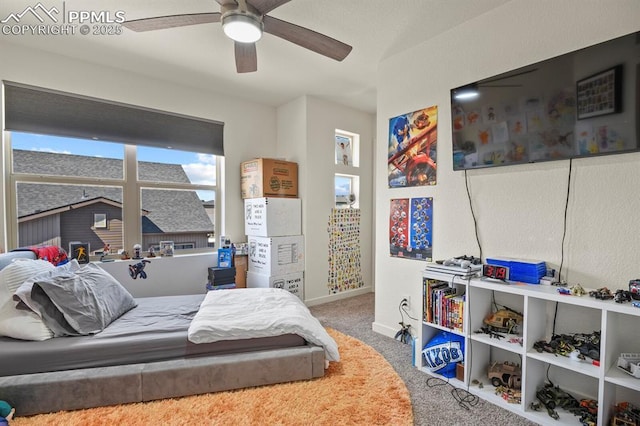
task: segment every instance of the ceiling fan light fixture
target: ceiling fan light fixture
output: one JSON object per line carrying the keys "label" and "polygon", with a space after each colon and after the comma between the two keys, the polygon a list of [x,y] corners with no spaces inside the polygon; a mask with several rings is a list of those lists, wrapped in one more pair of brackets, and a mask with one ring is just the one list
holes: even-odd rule
{"label": "ceiling fan light fixture", "polygon": [[261,38],[263,30],[262,22],[255,16],[251,14],[233,11],[225,14],[222,18],[222,24],[224,33],[233,40],[242,43],[253,43],[257,41]]}

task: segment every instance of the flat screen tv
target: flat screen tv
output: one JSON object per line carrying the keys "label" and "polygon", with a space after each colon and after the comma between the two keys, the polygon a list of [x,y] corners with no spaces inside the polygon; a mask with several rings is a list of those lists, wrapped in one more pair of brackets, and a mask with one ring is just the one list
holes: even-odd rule
{"label": "flat screen tv", "polygon": [[451,103],[453,158],[453,170],[460,170],[633,152],[640,150],[640,31],[485,79],[451,89]]}

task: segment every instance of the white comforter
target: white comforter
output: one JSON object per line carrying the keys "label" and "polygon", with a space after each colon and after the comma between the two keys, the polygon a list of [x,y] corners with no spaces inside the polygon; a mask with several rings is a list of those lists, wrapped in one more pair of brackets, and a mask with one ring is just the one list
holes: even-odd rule
{"label": "white comforter", "polygon": [[297,334],[309,342],[324,348],[326,361],[339,361],[339,354],[337,344],[299,298],[285,290],[273,288],[249,288],[244,289],[209,291],[189,327],[188,340],[194,343],[208,343],[217,341],[276,336],[284,334]]}

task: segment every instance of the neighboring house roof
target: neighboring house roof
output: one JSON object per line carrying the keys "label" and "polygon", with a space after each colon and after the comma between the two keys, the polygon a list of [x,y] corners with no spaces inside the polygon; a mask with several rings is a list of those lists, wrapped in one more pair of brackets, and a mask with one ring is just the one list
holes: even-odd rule
{"label": "neighboring house roof", "polygon": [[[196,192],[192,191],[148,189],[142,192],[142,209],[148,213],[143,219],[143,233],[166,233],[211,231],[213,226]],[[40,218],[44,212],[54,213],[68,206],[85,203],[90,200],[104,199],[122,205],[122,191],[118,188],[103,186],[81,186],[73,185],[18,183],[18,217],[22,218],[33,215]],[[18,173],[27,173],[69,175],[69,170],[73,170],[73,175],[110,179],[122,179],[122,160],[65,154],[18,150],[13,150],[14,171]],[[139,175],[141,180],[183,183],[191,183],[181,165],[146,162],[139,162]]]}
{"label": "neighboring house roof", "polygon": [[[102,203],[110,205],[115,207],[122,208],[122,203],[103,197],[96,197],[91,199],[85,198],[80,201],[63,206],[50,209],[47,210],[37,209],[32,213],[20,216],[18,221],[20,222],[28,220],[32,220],[53,214],[60,213],[73,209],[80,209],[92,205]],[[148,212],[142,209],[142,215],[146,215]],[[32,190],[32,188],[24,187],[23,190]],[[48,191],[51,188],[47,188]]]}

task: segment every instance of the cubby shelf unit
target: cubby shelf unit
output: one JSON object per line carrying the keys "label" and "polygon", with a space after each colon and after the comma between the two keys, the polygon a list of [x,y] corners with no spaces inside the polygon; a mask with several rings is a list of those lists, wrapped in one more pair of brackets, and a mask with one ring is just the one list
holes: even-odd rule
{"label": "cubby shelf unit", "polygon": [[[546,409],[537,412],[531,408],[531,403],[537,401],[536,393],[548,379],[578,399],[588,398],[598,400],[598,424],[609,424],[616,404],[626,401],[636,403],[640,400],[640,380],[625,373],[617,367],[618,356],[623,352],[640,353],[640,309],[626,303],[599,300],[588,296],[575,296],[558,294],[557,287],[518,283],[507,283],[479,278],[466,278],[439,272],[423,271],[423,279],[440,280],[458,288],[458,294],[466,293],[463,331],[454,333],[465,338],[464,369],[464,380],[442,378],[453,385],[467,390],[490,402],[538,423],[548,425],[580,425],[579,417],[561,409],[557,409],[560,418],[555,420],[549,416]],[[601,332],[599,366],[588,360],[573,360],[569,358],[535,350],[533,346],[536,341],[551,339],[555,327],[556,334],[564,334]],[[495,392],[487,377],[487,370],[491,362],[514,361],[522,366],[521,402],[517,404],[507,402]],[[481,327],[483,319],[493,311],[494,303],[523,313],[524,321],[516,334],[499,339],[475,331]],[[427,368],[422,353],[424,346],[444,327],[423,321],[415,355],[416,367],[422,372],[439,377]],[[474,379],[483,382],[483,388],[473,385]]]}

